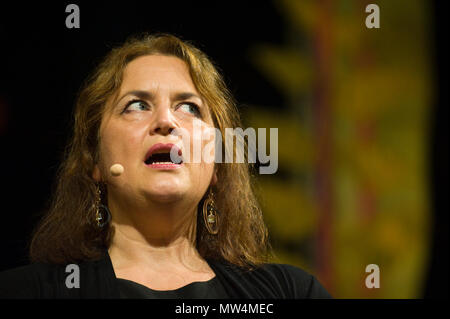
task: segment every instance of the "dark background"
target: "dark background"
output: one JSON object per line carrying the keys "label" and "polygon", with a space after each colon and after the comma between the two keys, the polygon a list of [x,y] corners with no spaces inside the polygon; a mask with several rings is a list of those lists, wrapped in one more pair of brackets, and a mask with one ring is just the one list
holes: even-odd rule
{"label": "dark background", "polygon": [[[52,190],[55,175],[70,128],[72,106],[81,83],[96,64],[113,46],[119,44],[131,34],[142,31],[158,32],[169,32],[192,41],[211,57],[223,72],[227,83],[238,102],[266,106],[284,104],[283,97],[249,62],[246,52],[250,45],[261,43],[283,43],[284,22],[271,1],[172,2],[165,4],[159,1],[156,8],[152,1],[94,2],[76,1],[81,11],[81,29],[69,29],[65,28],[65,7],[72,2],[48,3],[40,1],[35,3],[0,5],[1,72],[0,87],[1,194],[2,204],[0,248],[1,252],[0,271],[28,263],[27,256],[27,247],[33,227],[46,207]],[[448,297],[448,206],[444,199],[448,194],[448,160],[447,117],[446,110],[448,106],[446,92],[448,88],[446,57],[441,39],[448,38],[443,29],[442,16],[443,9],[440,3],[434,7],[435,23],[435,55],[434,68],[439,85],[436,89],[437,98],[434,106],[432,138],[429,142],[431,153],[430,180],[434,218],[432,261],[423,297]]]}

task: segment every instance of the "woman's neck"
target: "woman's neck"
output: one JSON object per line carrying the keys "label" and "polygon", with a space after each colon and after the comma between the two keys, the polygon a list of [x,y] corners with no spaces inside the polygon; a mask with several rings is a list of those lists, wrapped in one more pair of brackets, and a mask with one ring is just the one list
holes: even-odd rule
{"label": "woman's neck", "polygon": [[153,289],[160,290],[170,290],[179,288],[195,281],[205,281],[213,278],[215,274],[206,261],[199,255],[195,245],[195,241],[190,232],[183,236],[165,238],[154,238],[146,234],[140,234],[138,230],[129,225],[113,223],[115,230],[111,244],[109,248],[109,253],[113,266],[116,277],[134,281]]}
{"label": "woman's neck", "polygon": [[150,266],[157,264],[161,265],[168,264],[188,264],[200,258],[195,247],[195,238],[192,230],[188,229],[186,233],[178,233],[177,231],[165,232],[166,236],[161,236],[165,233],[159,231],[157,237],[150,233],[142,233],[142,227],[135,228],[133,225],[113,222],[114,233],[109,250],[112,259],[114,257],[124,266],[128,264],[132,265],[137,263]]}
{"label": "woman's neck", "polygon": [[197,222],[196,207],[171,207],[166,205],[164,210],[130,210],[126,212],[119,207],[112,205],[111,210],[113,216],[112,221],[114,232],[109,251],[112,260],[117,268],[126,268],[138,265],[145,268],[150,267],[155,268],[172,267],[192,269],[200,269],[205,267],[205,262],[196,249],[196,226]]}

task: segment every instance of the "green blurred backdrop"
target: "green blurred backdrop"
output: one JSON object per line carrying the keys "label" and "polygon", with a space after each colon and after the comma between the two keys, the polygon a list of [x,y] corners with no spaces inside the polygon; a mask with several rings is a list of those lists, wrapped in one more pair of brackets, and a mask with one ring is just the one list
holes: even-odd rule
{"label": "green blurred backdrop", "polygon": [[[313,272],[335,298],[421,298],[426,278],[431,238],[431,216],[427,170],[429,126],[433,95],[432,53],[430,13],[430,2],[417,0],[375,1],[380,9],[380,29],[367,29],[365,6],[374,1],[340,0],[334,1],[284,0],[274,2],[285,20],[285,45],[261,43],[248,51],[248,58],[283,95],[288,105],[274,105],[271,110],[254,105],[243,107],[247,127],[277,127],[279,131],[279,171],[274,175],[260,176],[260,196],[275,252],[274,261],[297,265]],[[367,289],[365,267],[370,264],[378,264],[380,271],[380,289]]]}

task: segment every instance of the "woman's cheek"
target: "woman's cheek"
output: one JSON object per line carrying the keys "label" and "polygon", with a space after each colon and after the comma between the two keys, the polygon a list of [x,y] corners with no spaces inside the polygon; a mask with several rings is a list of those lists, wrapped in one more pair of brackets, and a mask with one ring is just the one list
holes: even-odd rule
{"label": "woman's cheek", "polygon": [[110,125],[103,130],[103,135],[101,139],[101,143],[103,147],[104,161],[105,163],[104,167],[108,171],[110,166],[116,163],[120,163],[122,165],[127,165],[134,158],[139,156],[141,148],[142,132],[143,128],[138,126],[118,126]]}
{"label": "woman's cheek", "polygon": [[209,127],[205,127],[202,133],[202,139],[203,137],[202,146],[202,161],[208,164],[212,163],[213,165],[215,160],[215,156],[216,138],[221,138],[215,136],[218,134],[218,130],[208,126]]}

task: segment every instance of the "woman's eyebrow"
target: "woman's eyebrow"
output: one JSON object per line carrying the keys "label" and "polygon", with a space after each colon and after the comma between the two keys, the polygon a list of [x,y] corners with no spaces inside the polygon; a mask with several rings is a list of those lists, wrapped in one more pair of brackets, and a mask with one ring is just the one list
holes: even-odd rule
{"label": "woman's eyebrow", "polygon": [[[156,97],[155,96],[152,92],[141,90],[133,90],[127,92],[120,97],[117,101],[118,102],[124,98],[125,96],[132,95],[136,96],[139,98],[147,100],[152,100]],[[203,102],[202,98],[196,94],[191,92],[177,92],[177,93],[172,94],[171,99],[176,101],[183,100],[191,98],[196,98]]]}
{"label": "woman's eyebrow", "polygon": [[142,90],[131,90],[133,91],[129,91],[122,95],[117,101],[118,102],[124,98],[125,96],[132,95],[136,96],[141,99],[150,100],[151,100],[154,98],[154,94],[150,92]]}
{"label": "woman's eyebrow", "polygon": [[183,100],[191,98],[196,98],[203,102],[203,100],[201,97],[194,93],[190,92],[177,92],[179,93],[175,93],[172,97],[172,99],[177,101],[179,100]]}

